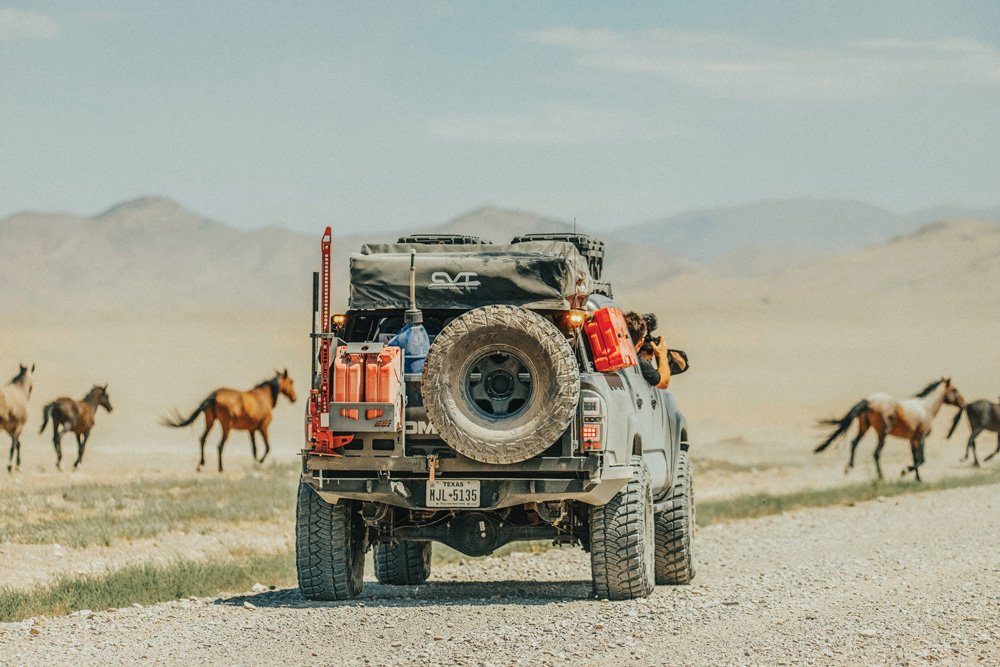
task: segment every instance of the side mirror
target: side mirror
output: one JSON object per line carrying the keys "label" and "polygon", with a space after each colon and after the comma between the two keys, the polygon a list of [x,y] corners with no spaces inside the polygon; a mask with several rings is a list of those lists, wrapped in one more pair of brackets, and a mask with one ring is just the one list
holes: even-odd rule
{"label": "side mirror", "polygon": [[678,375],[688,371],[689,369],[689,363],[687,354],[683,351],[677,350],[668,350],[668,356],[671,375]]}

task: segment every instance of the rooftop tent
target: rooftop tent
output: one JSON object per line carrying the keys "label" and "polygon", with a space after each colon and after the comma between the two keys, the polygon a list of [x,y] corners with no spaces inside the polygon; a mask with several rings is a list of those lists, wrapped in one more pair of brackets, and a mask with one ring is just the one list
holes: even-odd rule
{"label": "rooftop tent", "polygon": [[506,304],[544,310],[566,310],[585,301],[591,290],[591,280],[587,262],[570,242],[539,241],[513,244],[449,245],[412,243],[372,244],[363,246],[360,254],[352,254],[350,262],[351,283],[349,307],[353,310],[406,309],[409,303],[408,294],[410,251],[416,251],[416,294],[418,307],[422,309],[464,310],[492,304]]}

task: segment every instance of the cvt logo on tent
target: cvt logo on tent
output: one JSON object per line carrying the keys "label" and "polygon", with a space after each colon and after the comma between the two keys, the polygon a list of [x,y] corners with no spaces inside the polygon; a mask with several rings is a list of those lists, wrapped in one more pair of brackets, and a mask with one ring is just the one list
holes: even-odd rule
{"label": "cvt logo on tent", "polygon": [[448,290],[459,292],[466,291],[470,292],[481,287],[481,282],[477,280],[478,274],[474,272],[459,272],[453,278],[449,273],[442,271],[432,273],[431,282],[428,286],[429,289]]}

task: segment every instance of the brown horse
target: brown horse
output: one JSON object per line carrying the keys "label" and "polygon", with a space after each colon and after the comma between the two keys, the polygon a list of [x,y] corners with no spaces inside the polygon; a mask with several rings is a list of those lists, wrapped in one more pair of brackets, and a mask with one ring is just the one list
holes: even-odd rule
{"label": "brown horse", "polygon": [[18,374],[5,386],[0,388],[0,429],[8,433],[12,440],[7,469],[8,473],[12,471],[16,454],[16,469],[20,467],[21,460],[20,449],[20,436],[28,417],[27,404],[33,388],[33,373],[36,365],[32,364],[30,368],[20,364]]}
{"label": "brown horse", "polygon": [[71,431],[75,434],[78,446],[78,456],[72,468],[77,469],[81,463],[99,407],[103,407],[109,413],[113,412],[105,383],[104,387],[95,385],[82,400],[78,401],[68,397],[61,397],[43,407],[43,422],[39,434],[43,433],[51,417],[53,428],[53,443],[56,455],[56,467],[61,470],[61,461],[62,457],[61,440],[62,435]]}
{"label": "brown horse", "polygon": [[[160,422],[165,426],[184,427],[194,422],[203,413],[205,417],[206,427],[200,438],[200,460],[196,470],[200,471],[205,464],[205,442],[216,420],[222,425],[222,436],[218,446],[218,471],[223,472],[222,454],[231,429],[249,431],[254,461],[262,464],[270,451],[268,430],[279,394],[284,394],[293,404],[297,399],[292,379],[286,370],[275,372],[275,376],[246,392],[225,388],[218,389],[210,394],[186,420],[175,410],[173,416]],[[255,432],[260,432],[264,442],[264,453],[258,461]]]}
{"label": "brown horse", "polygon": [[966,414],[970,428],[970,436],[967,442],[963,462],[967,460],[971,451],[973,459],[973,466],[979,468],[980,464],[976,450],[976,438],[984,431],[990,431],[998,433],[998,442],[996,450],[983,460],[988,462],[1000,453],[1000,403],[994,403],[986,399],[975,401],[964,406],[956,415],[947,437],[949,440],[954,433],[961,419],[962,413]]}
{"label": "brown horse", "polygon": [[845,473],[854,468],[855,452],[859,442],[869,429],[874,429],[880,439],[873,455],[879,478],[883,478],[880,462],[881,453],[888,435],[909,440],[914,463],[902,471],[902,475],[914,471],[917,481],[921,481],[919,468],[925,461],[924,455],[925,441],[931,430],[933,420],[945,403],[961,408],[965,403],[964,399],[947,377],[932,383],[912,398],[900,400],[885,394],[874,394],[856,404],[843,418],[821,421],[825,425],[833,425],[837,427],[831,435],[815,449],[816,453],[821,452],[847,432],[854,420],[858,420],[859,432],[851,444],[850,457]]}

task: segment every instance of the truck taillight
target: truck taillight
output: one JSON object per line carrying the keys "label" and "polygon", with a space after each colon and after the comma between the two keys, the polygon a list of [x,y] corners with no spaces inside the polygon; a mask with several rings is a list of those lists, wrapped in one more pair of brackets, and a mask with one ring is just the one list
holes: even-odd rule
{"label": "truck taillight", "polygon": [[601,440],[601,426],[597,424],[585,424],[581,430],[581,438],[584,451],[591,451],[603,449],[603,444]]}
{"label": "truck taillight", "polygon": [[605,412],[603,399],[595,392],[584,390],[581,397],[581,410],[580,445],[583,452],[600,451],[604,449],[604,438]]}

